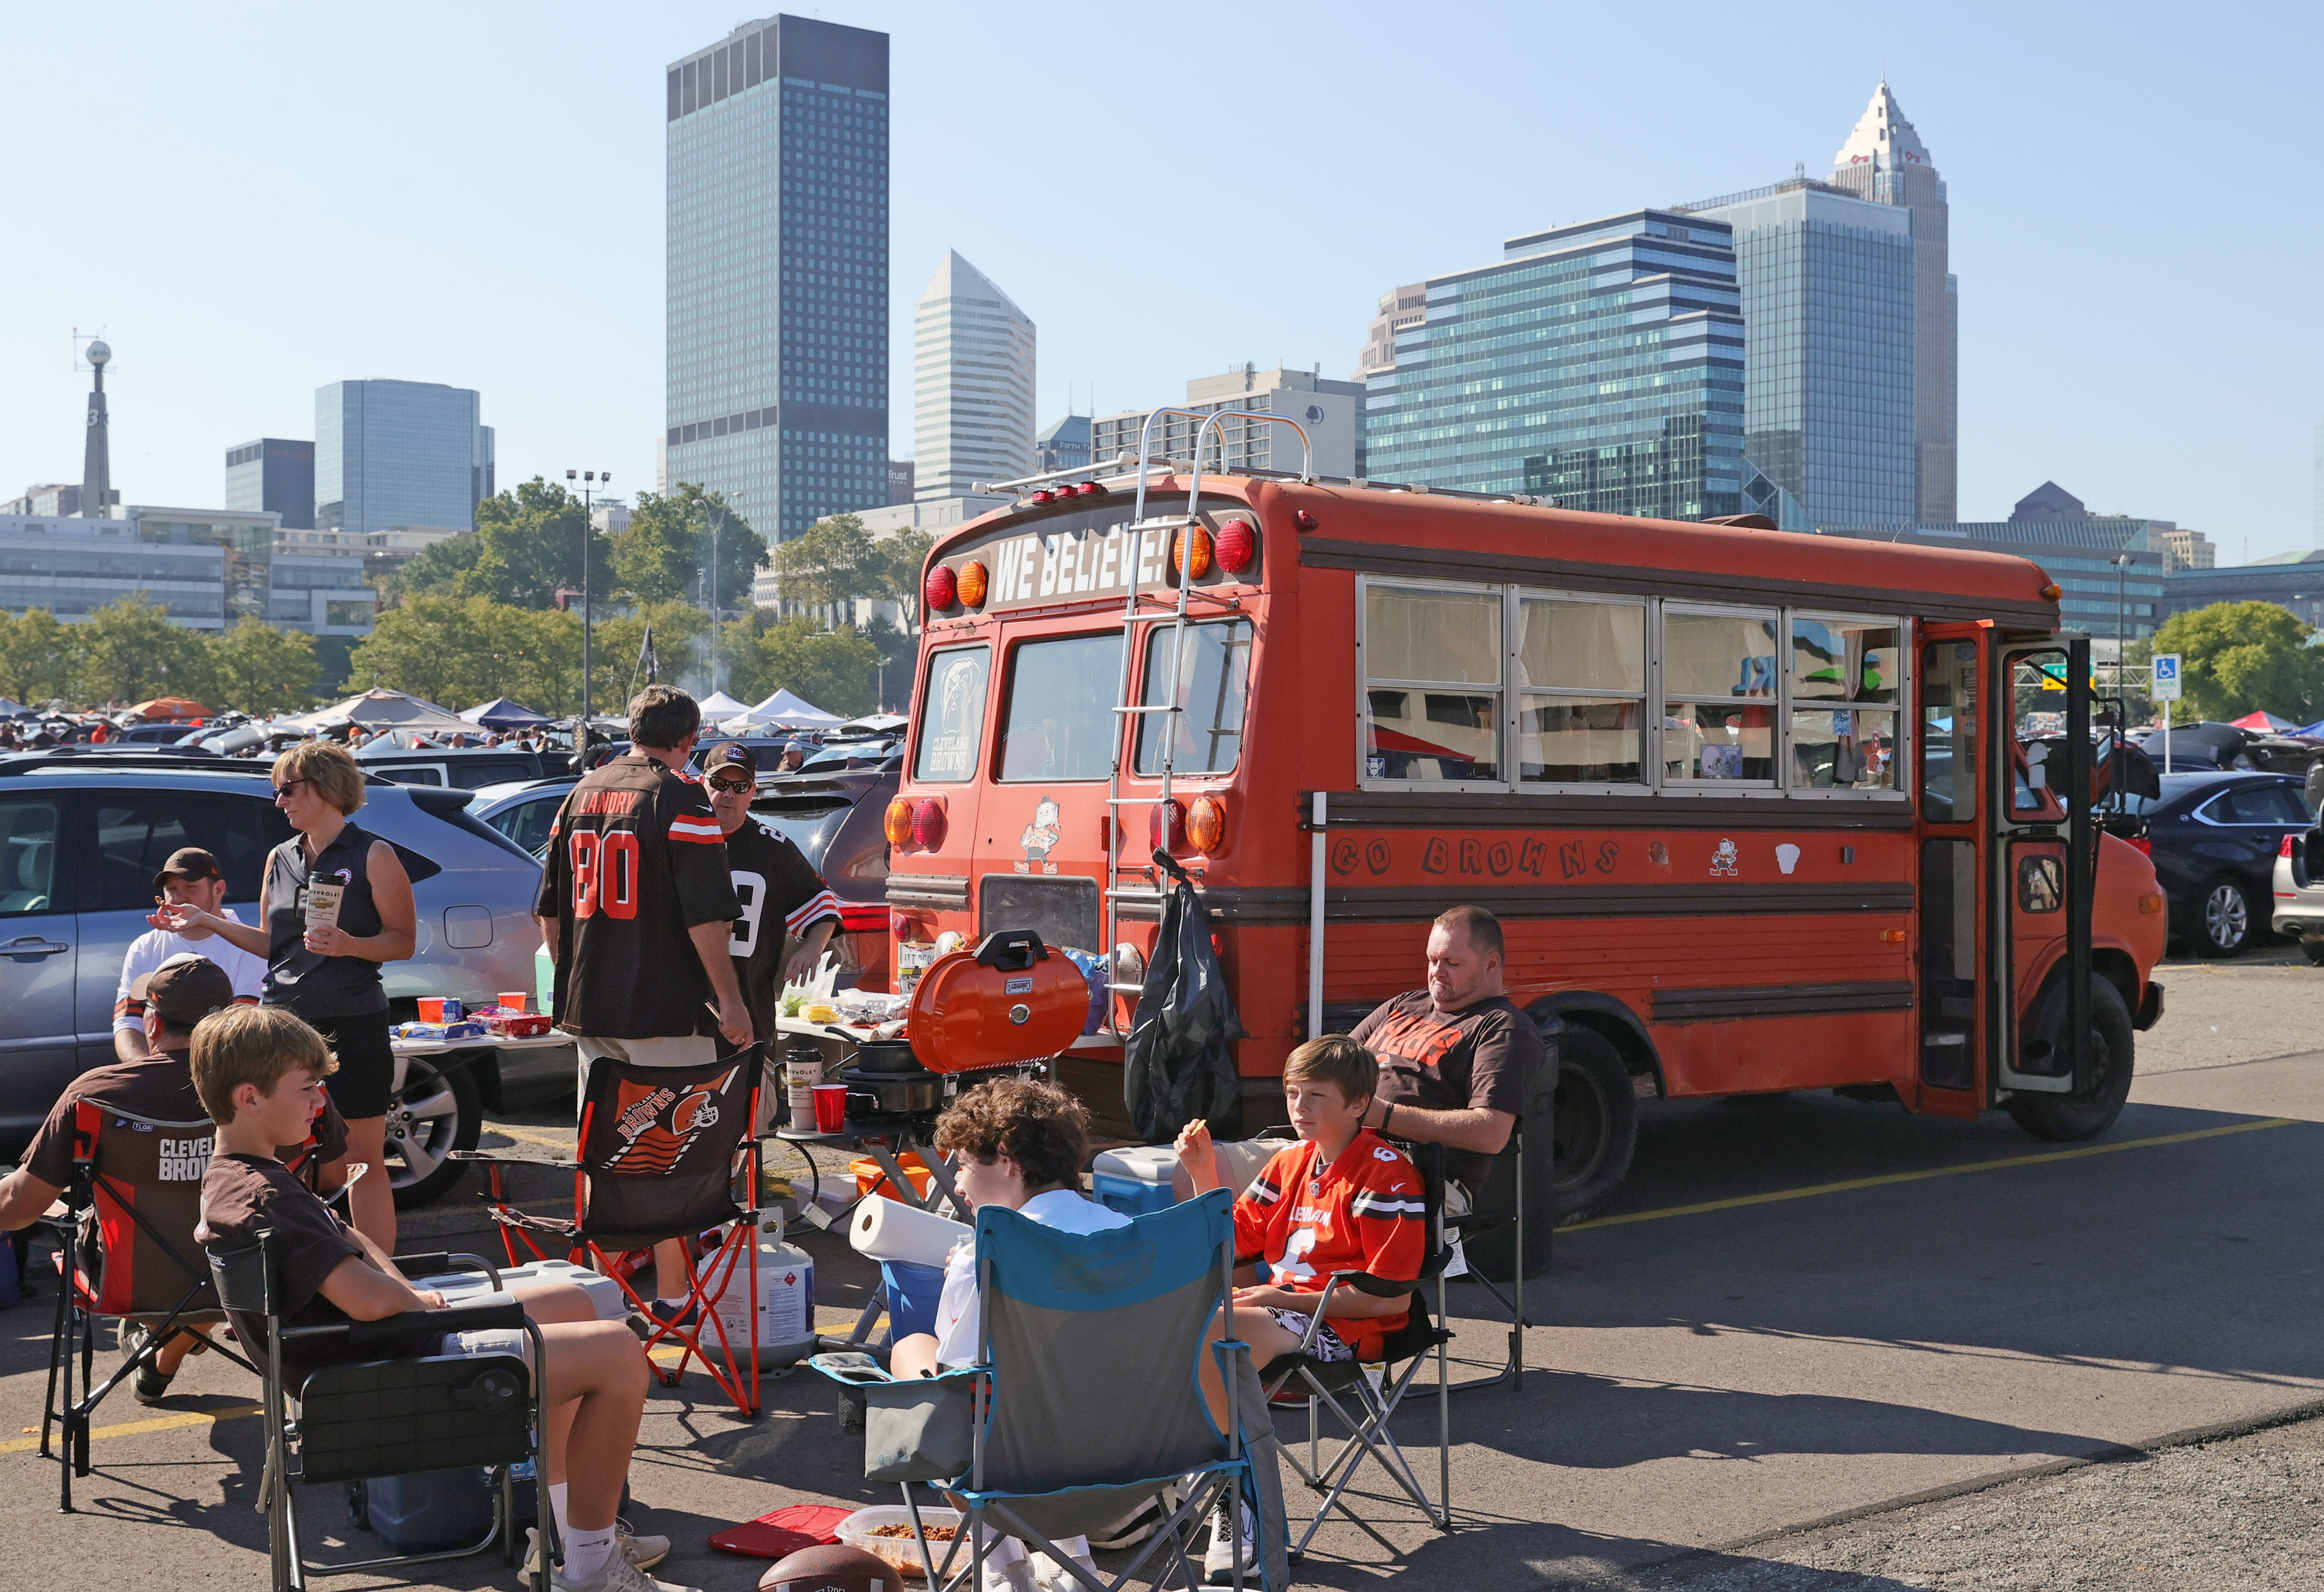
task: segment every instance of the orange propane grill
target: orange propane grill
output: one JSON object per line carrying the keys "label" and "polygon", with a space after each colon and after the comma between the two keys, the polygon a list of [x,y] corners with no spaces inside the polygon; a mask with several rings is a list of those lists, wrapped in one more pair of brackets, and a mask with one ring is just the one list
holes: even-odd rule
{"label": "orange propane grill", "polygon": [[910,998],[908,1032],[914,1054],[923,1065],[937,1072],[955,1072],[1047,1059],[1066,1049],[1083,1032],[1091,1001],[1083,974],[1069,959],[1045,947],[1038,934],[1028,930],[1008,930],[991,934],[973,952],[959,950],[937,959],[921,977]]}

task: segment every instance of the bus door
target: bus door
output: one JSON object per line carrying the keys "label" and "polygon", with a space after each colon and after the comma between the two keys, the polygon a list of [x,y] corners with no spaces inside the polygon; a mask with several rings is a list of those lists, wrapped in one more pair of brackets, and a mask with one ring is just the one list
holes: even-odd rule
{"label": "bus door", "polygon": [[[2033,1093],[2077,1092],[2078,1048],[2024,1035],[2018,1008],[2031,1003],[2050,966],[2063,960],[2071,999],[2076,983],[2087,1001],[2094,845],[2089,799],[2091,683],[2088,640],[2062,638],[2034,645],[2004,644],[1999,652],[2009,717],[1993,727],[2000,787],[1992,882],[2000,929],[1992,959],[1997,1008],[1992,1054],[1995,1088]],[[2064,1033],[2089,1032],[2086,1006],[2078,1026],[2070,1019]]]}
{"label": "bus door", "polygon": [[1918,1109],[1940,1114],[1974,1116],[1984,1108],[1985,1053],[1990,1030],[1986,989],[1989,980],[1982,906],[1991,780],[1983,777],[1987,759],[1980,731],[1992,694],[1987,678],[1993,661],[1986,624],[1923,624],[1917,676],[1920,778],[1916,830],[1918,851]]}

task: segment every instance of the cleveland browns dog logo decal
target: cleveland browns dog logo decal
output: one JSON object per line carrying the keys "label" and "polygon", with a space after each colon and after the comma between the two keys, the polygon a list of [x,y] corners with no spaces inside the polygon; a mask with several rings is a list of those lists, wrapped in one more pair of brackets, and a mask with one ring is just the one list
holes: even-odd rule
{"label": "cleveland browns dog logo decal", "polygon": [[625,1081],[617,1102],[616,1132],[620,1145],[606,1160],[607,1169],[634,1175],[667,1175],[677,1168],[698,1137],[719,1122],[722,1113],[721,1102],[740,1070],[739,1064],[708,1081],[677,1087]]}

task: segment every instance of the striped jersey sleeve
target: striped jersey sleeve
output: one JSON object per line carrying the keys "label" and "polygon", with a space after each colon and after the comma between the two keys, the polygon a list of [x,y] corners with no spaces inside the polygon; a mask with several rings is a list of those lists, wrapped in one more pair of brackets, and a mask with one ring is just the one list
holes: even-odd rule
{"label": "striped jersey sleeve", "polygon": [[1389,1281],[1416,1278],[1426,1252],[1426,1214],[1423,1180],[1408,1156],[1367,1132],[1349,1153],[1363,1157],[1350,1172],[1351,1192],[1347,1207],[1348,1229],[1342,1241],[1357,1268]]}
{"label": "striped jersey sleeve", "polygon": [[1233,1211],[1237,1256],[1244,1260],[1270,1258],[1281,1254],[1285,1190],[1297,1188],[1305,1175],[1304,1167],[1312,1155],[1312,1146],[1301,1142],[1274,1154],[1236,1202]]}

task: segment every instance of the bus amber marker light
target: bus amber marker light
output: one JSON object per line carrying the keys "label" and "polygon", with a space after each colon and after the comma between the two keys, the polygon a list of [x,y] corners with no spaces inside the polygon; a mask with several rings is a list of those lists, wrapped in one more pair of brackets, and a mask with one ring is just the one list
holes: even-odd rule
{"label": "bus amber marker light", "polygon": [[2042,586],[2040,594],[2044,600],[2054,602],[2060,600],[2062,594],[2062,587],[2054,582]]}
{"label": "bus amber marker light", "polygon": [[957,593],[957,582],[954,572],[949,566],[938,565],[928,573],[925,584],[925,596],[927,606],[933,610],[945,609],[954,605]]}
{"label": "bus amber marker light", "polygon": [[1207,853],[1215,851],[1223,840],[1224,822],[1223,806],[1217,798],[1206,796],[1195,799],[1189,810],[1186,820],[1186,834],[1190,846],[1196,851]]}
{"label": "bus amber marker light", "polygon": [[986,567],[979,561],[971,560],[961,568],[957,582],[957,594],[961,603],[971,608],[982,608],[989,591]]}
{"label": "bus amber marker light", "polygon": [[911,801],[899,796],[892,799],[886,806],[883,815],[883,828],[886,838],[892,846],[901,847],[911,843],[914,828],[914,809]]}
{"label": "bus amber marker light", "polygon": [[1185,833],[1185,811],[1184,804],[1174,798],[1156,804],[1149,811],[1148,840],[1151,849],[1176,851]]}
{"label": "bus amber marker light", "polygon": [[1174,537],[1170,559],[1173,572],[1177,573],[1184,565],[1188,578],[1199,580],[1210,572],[1213,561],[1212,539],[1208,531],[1198,526],[1184,529]]}
{"label": "bus amber marker light", "polygon": [[911,836],[914,842],[924,849],[934,851],[942,845],[945,832],[945,817],[942,805],[932,799],[922,799],[912,813]]}
{"label": "bus amber marker light", "polygon": [[1249,520],[1235,518],[1221,527],[1215,541],[1215,549],[1218,565],[1226,573],[1238,575],[1250,566],[1256,553],[1255,535]]}

